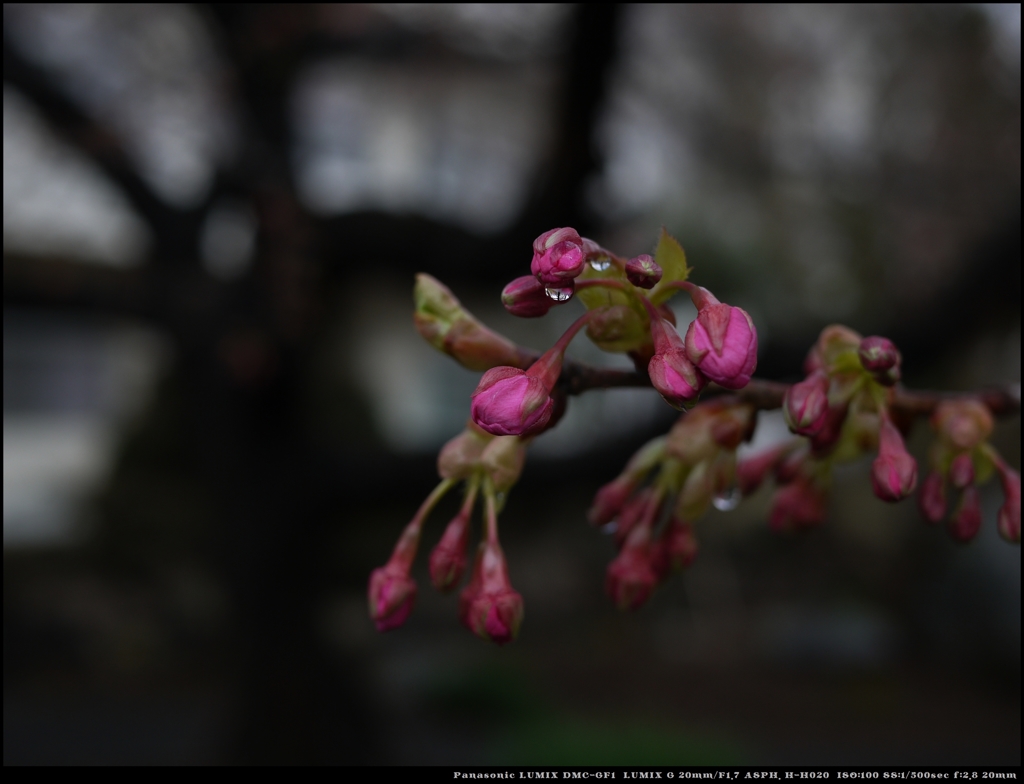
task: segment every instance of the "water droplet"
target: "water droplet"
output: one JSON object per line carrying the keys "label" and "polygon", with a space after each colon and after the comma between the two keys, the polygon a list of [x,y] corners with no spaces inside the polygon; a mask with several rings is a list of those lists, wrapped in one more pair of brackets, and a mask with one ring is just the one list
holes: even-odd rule
{"label": "water droplet", "polygon": [[611,265],[611,259],[606,256],[600,256],[590,260],[590,266],[596,271],[603,272],[609,269]]}
{"label": "water droplet", "polygon": [[615,520],[613,520],[600,527],[601,532],[607,535],[611,535],[615,534],[618,530],[618,522]]}
{"label": "water droplet", "polygon": [[570,287],[564,288],[546,288],[545,290],[546,296],[556,302],[564,302],[568,300],[573,296],[574,288]]}
{"label": "water droplet", "polygon": [[735,509],[739,504],[742,498],[742,494],[738,488],[732,488],[732,489],[714,496],[712,502],[715,508],[721,511],[729,511]]}
{"label": "water droplet", "polygon": [[500,506],[503,504],[506,498],[506,493],[501,491],[500,491],[495,494],[495,500],[497,505]]}

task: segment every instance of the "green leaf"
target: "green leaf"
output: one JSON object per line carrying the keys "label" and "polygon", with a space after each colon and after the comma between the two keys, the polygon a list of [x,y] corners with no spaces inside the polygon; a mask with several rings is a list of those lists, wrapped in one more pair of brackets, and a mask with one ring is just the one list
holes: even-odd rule
{"label": "green leaf", "polygon": [[653,288],[648,296],[652,303],[657,305],[670,299],[678,290],[668,284],[686,281],[691,271],[687,264],[685,253],[679,242],[666,231],[663,226],[659,239],[654,258],[656,263],[661,267],[663,274],[661,281]]}

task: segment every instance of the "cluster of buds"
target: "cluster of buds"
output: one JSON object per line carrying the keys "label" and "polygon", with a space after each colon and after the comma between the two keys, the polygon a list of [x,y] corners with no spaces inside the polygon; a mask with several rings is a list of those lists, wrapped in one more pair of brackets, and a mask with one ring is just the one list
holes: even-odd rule
{"label": "cluster of buds", "polygon": [[805,361],[805,378],[788,389],[783,400],[783,414],[791,431],[799,437],[742,461],[738,469],[740,486],[744,494],[751,493],[772,473],[778,485],[768,523],[773,530],[790,531],[817,525],[824,520],[833,465],[878,450],[872,465],[872,484],[876,497],[894,503],[912,494],[917,484],[917,463],[907,450],[892,410],[893,386],[900,377],[900,353],[888,338],[864,337],[845,327],[835,325],[825,328]]}
{"label": "cluster of buds", "polygon": [[996,472],[1000,475],[1005,500],[998,514],[997,527],[1002,537],[1011,542],[1020,542],[1020,474],[1008,466],[988,440],[994,426],[992,415],[985,405],[974,399],[944,400],[937,406],[930,423],[937,435],[929,454],[930,471],[922,484],[918,499],[920,511],[929,522],[940,523],[947,515],[947,493],[949,487],[960,496],[949,518],[947,530],[954,541],[967,542],[976,536],[982,524],[982,514],[977,486],[986,481]]}
{"label": "cluster of buds", "polygon": [[484,531],[476,553],[469,582],[460,596],[459,617],[463,624],[482,638],[504,645],[516,637],[523,615],[522,597],[511,587],[506,561],[498,536],[497,518],[502,499],[519,478],[525,458],[526,441],[516,436],[496,437],[480,430],[471,421],[464,431],[446,444],[438,456],[438,471],[442,481],[427,498],[399,538],[389,561],[371,574],[369,584],[369,612],[379,631],[387,631],[403,624],[413,608],[417,589],[411,570],[426,518],[444,495],[460,482],[465,486],[464,500],[459,512],[449,523],[429,557],[429,571],[432,583],[438,591],[450,592],[458,586],[467,569],[472,513],[478,494],[484,495]]}
{"label": "cluster of buds", "polygon": [[[469,369],[485,371],[472,397],[468,427],[442,449],[437,463],[441,481],[403,531],[388,563],[372,572],[369,585],[370,615],[381,631],[401,626],[412,611],[417,589],[411,570],[426,518],[444,494],[462,482],[465,499],[428,558],[431,581],[439,591],[453,591],[470,571],[459,601],[459,617],[477,636],[502,644],[516,638],[523,615],[522,598],[511,586],[496,524],[501,505],[521,473],[528,441],[554,426],[565,412],[569,392],[622,382],[651,384],[671,406],[685,412],[666,436],[650,441],[631,458],[620,475],[599,490],[588,513],[590,523],[613,535],[617,553],[607,569],[606,590],[619,608],[639,608],[670,575],[692,563],[698,548],[693,523],[711,507],[730,509],[772,475],[777,486],[768,523],[774,531],[794,531],[823,522],[834,464],[874,453],[871,478],[875,495],[889,503],[915,493],[919,471],[903,440],[910,423],[898,402],[902,355],[888,338],[862,336],[843,326],[827,326],[805,360],[805,378],[787,389],[781,404],[794,438],[738,463],[737,448],[752,437],[758,408],[779,404],[760,402],[758,389],[699,403],[700,392],[713,383],[721,390],[741,390],[749,384],[757,362],[758,334],[749,315],[687,280],[690,272],[680,244],[663,230],[654,254],[623,258],[567,227],[547,231],[534,241],[530,275],[515,279],[502,290],[502,304],[513,315],[532,319],[575,299],[587,309],[544,354],[529,351],[482,325],[444,285],[427,275],[417,275],[415,325],[425,340]],[[982,522],[976,486],[998,471],[1006,497],[997,522],[1002,537],[1017,543],[1020,538],[1020,479],[988,442],[993,416],[981,402],[965,399],[942,402],[931,420],[938,435],[919,497],[922,512],[934,523],[946,518],[948,488],[960,493],[948,529],[957,540],[971,540]],[[638,372],[619,372],[618,381],[594,382],[595,370],[567,363],[565,354],[571,340],[584,328],[589,339],[603,351],[628,354]],[[666,302],[679,291],[688,293],[698,313],[683,331]],[[473,508],[483,496],[483,530],[471,570],[468,563]]]}
{"label": "cluster of buds", "polygon": [[619,476],[598,490],[588,515],[590,523],[612,533],[619,553],[607,568],[606,589],[613,601],[622,609],[638,609],[670,574],[691,564],[699,549],[692,525],[712,504],[722,509],[733,508],[739,496],[736,486],[736,448],[752,435],[756,417],[752,406],[734,401],[714,400],[695,407],[675,424],[668,435],[648,442],[629,461]]}

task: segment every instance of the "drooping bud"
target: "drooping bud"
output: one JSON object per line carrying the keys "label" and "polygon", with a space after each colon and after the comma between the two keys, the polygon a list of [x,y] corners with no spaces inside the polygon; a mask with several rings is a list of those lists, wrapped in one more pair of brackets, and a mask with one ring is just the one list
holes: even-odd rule
{"label": "drooping bud", "polygon": [[937,407],[932,418],[932,424],[943,440],[960,450],[971,450],[978,446],[991,435],[994,425],[994,420],[988,408],[980,401],[969,399],[943,401]]}
{"label": "drooping bud", "polygon": [[716,474],[711,460],[705,460],[693,467],[687,477],[678,496],[675,514],[682,519],[695,520],[703,515],[715,494],[716,490]]}
{"label": "drooping bud", "polygon": [[650,255],[643,254],[629,260],[625,267],[626,276],[630,283],[640,288],[651,289],[661,280],[663,273],[661,268]]}
{"label": "drooping bud", "polygon": [[471,515],[479,483],[473,482],[469,487],[464,503],[458,514],[449,523],[441,539],[432,551],[429,560],[429,571],[434,588],[445,593],[455,587],[461,579],[467,566],[467,551],[470,529]]}
{"label": "drooping bud", "polygon": [[707,290],[689,283],[682,283],[698,308],[698,316],[689,326],[684,341],[689,358],[707,378],[728,389],[740,389],[748,383],[756,367],[758,346],[756,329],[745,310],[718,302]]}
{"label": "drooping bud", "polygon": [[879,445],[879,453],[872,466],[872,482],[875,495],[884,501],[897,502],[911,494],[917,486],[917,464],[913,457],[907,452],[901,434],[884,411],[880,418]]}
{"label": "drooping bud", "polygon": [[844,401],[828,407],[823,425],[810,437],[813,454],[818,457],[823,457],[833,450],[842,435],[844,425],[848,416],[849,408],[848,403]]}
{"label": "drooping bud", "polygon": [[582,238],[574,229],[566,227],[548,231],[538,237],[533,244],[533,259],[531,263],[531,271],[542,284],[549,287],[560,286],[580,275],[584,269],[585,257]]}
{"label": "drooping bud", "polygon": [[656,503],[654,488],[646,487],[628,499],[616,517],[615,542],[620,549],[627,540],[630,534],[644,516],[645,512],[651,503]]}
{"label": "drooping bud", "polygon": [[512,641],[517,636],[523,617],[524,609],[521,595],[510,586],[504,554],[496,540],[484,540],[479,546],[474,564],[472,580],[461,596],[460,607],[460,618],[465,626],[481,638],[502,645]]}
{"label": "drooping bud", "polygon": [[699,546],[691,524],[673,516],[658,542],[662,545],[662,552],[667,560],[668,567],[673,571],[679,571],[689,566],[694,560],[697,554]]}
{"label": "drooping bud", "polygon": [[461,480],[467,478],[477,469],[484,448],[493,440],[493,436],[483,431],[470,420],[465,430],[447,442],[442,448],[438,455],[438,474],[445,479]]}
{"label": "drooping bud", "polygon": [[783,411],[785,419],[791,431],[798,434],[810,436],[820,431],[825,424],[828,412],[828,397],[829,385],[828,376],[822,371],[818,370],[813,372],[803,381],[793,385],[786,391],[783,401]]}
{"label": "drooping bud", "polygon": [[793,448],[793,443],[786,443],[739,461],[737,465],[736,473],[737,485],[744,496],[750,495],[757,490],[767,476]]}
{"label": "drooping bud", "polygon": [[414,606],[417,587],[407,570],[396,564],[390,563],[371,572],[368,591],[370,617],[374,621],[378,631],[383,632],[396,628],[406,621]]}
{"label": "drooping bud", "polygon": [[451,356],[468,369],[480,371],[503,365],[518,367],[528,365],[531,356],[504,337],[487,328],[467,311],[449,289],[431,276],[421,273],[416,276],[414,291],[415,310],[414,323],[421,336],[439,350]]}
{"label": "drooping bud", "polygon": [[680,410],[694,406],[700,393],[708,381],[691,361],[682,340],[672,325],[658,315],[653,306],[644,298],[650,317],[651,334],[653,338],[655,353],[648,362],[647,370],[653,386],[671,406]]}
{"label": "drooping bud", "polygon": [[417,551],[423,523],[436,504],[455,483],[454,479],[444,479],[422,503],[416,514],[400,535],[389,560],[384,566],[374,570],[371,574],[368,587],[369,613],[379,632],[393,629],[404,623],[413,608],[416,594],[416,585],[410,575],[411,566]]}
{"label": "drooping bud", "polygon": [[950,466],[949,477],[951,483],[956,489],[961,490],[974,483],[975,475],[974,466],[970,453],[963,452],[955,456]]}
{"label": "drooping bud", "polygon": [[533,275],[516,278],[504,288],[501,295],[502,303],[506,310],[513,315],[524,318],[534,318],[546,315],[551,308],[559,303],[547,295],[545,287]]}
{"label": "drooping bud", "polygon": [[596,526],[602,526],[610,522],[620,512],[635,489],[637,480],[627,476],[619,476],[611,482],[606,484],[599,489],[587,514],[589,524]]}
{"label": "drooping bud", "polygon": [[970,485],[964,489],[958,506],[950,519],[948,529],[950,534],[956,541],[967,542],[974,538],[979,531],[982,523],[982,517],[979,494],[976,486]]}
{"label": "drooping bud", "polygon": [[996,461],[996,466],[1000,476],[1004,497],[1004,502],[998,513],[997,520],[998,531],[1003,538],[1012,543],[1019,543],[1021,536],[1021,481],[1020,474],[1000,459]]}
{"label": "drooping bud", "polygon": [[769,527],[776,532],[791,531],[820,524],[825,519],[825,494],[815,483],[803,477],[798,477],[795,481],[778,489],[775,494],[769,519]]}
{"label": "drooping bud", "polygon": [[606,575],[606,592],[619,609],[637,609],[647,601],[657,584],[657,575],[651,564],[651,551],[650,532],[648,526],[635,526],[626,540],[620,553],[609,565]]}
{"label": "drooping bud", "polygon": [[925,519],[932,523],[938,523],[946,516],[947,505],[944,480],[941,474],[936,471],[931,471],[926,477],[921,486],[918,496],[918,507]]}

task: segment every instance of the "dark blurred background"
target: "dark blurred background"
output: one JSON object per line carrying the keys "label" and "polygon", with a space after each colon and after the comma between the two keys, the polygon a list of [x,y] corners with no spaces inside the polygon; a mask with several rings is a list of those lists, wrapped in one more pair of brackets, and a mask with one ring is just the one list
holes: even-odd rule
{"label": "dark blurred background", "polygon": [[[635,446],[670,426],[673,413],[649,390],[596,391],[574,400],[560,428],[539,440],[501,519],[512,579],[528,606],[520,640],[500,650],[459,627],[454,598],[433,594],[419,560],[420,602],[405,628],[378,636],[366,616],[365,582],[434,482],[436,449],[463,426],[476,377],[425,345],[410,324],[413,273],[438,276],[482,319],[532,348],[545,349],[577,313],[573,304],[535,322],[512,320],[499,306],[500,287],[527,270],[534,236],[567,224],[627,255],[650,251],[662,224],[681,239],[700,282],[751,313],[761,334],[760,376],[792,381],[820,328],[836,321],[898,342],[909,386],[960,389],[1020,379],[1020,5],[662,6],[629,5],[4,6],[4,763],[1020,763],[1020,550],[997,539],[998,482],[984,489],[985,530],[965,548],[920,521],[911,502],[890,508],[872,497],[865,463],[839,472],[826,526],[795,538],[767,534],[768,493],[699,521],[700,557],[637,614],[619,614],[603,596],[603,572],[613,547],[583,519],[592,492],[616,473]],[[1000,422],[993,441],[1019,469],[1020,421]],[[449,498],[426,529],[428,549],[457,502]],[[621,363],[578,340],[570,352],[590,362]],[[777,416],[764,416],[759,444],[785,430]],[[930,439],[920,423],[910,446],[923,459]]]}

